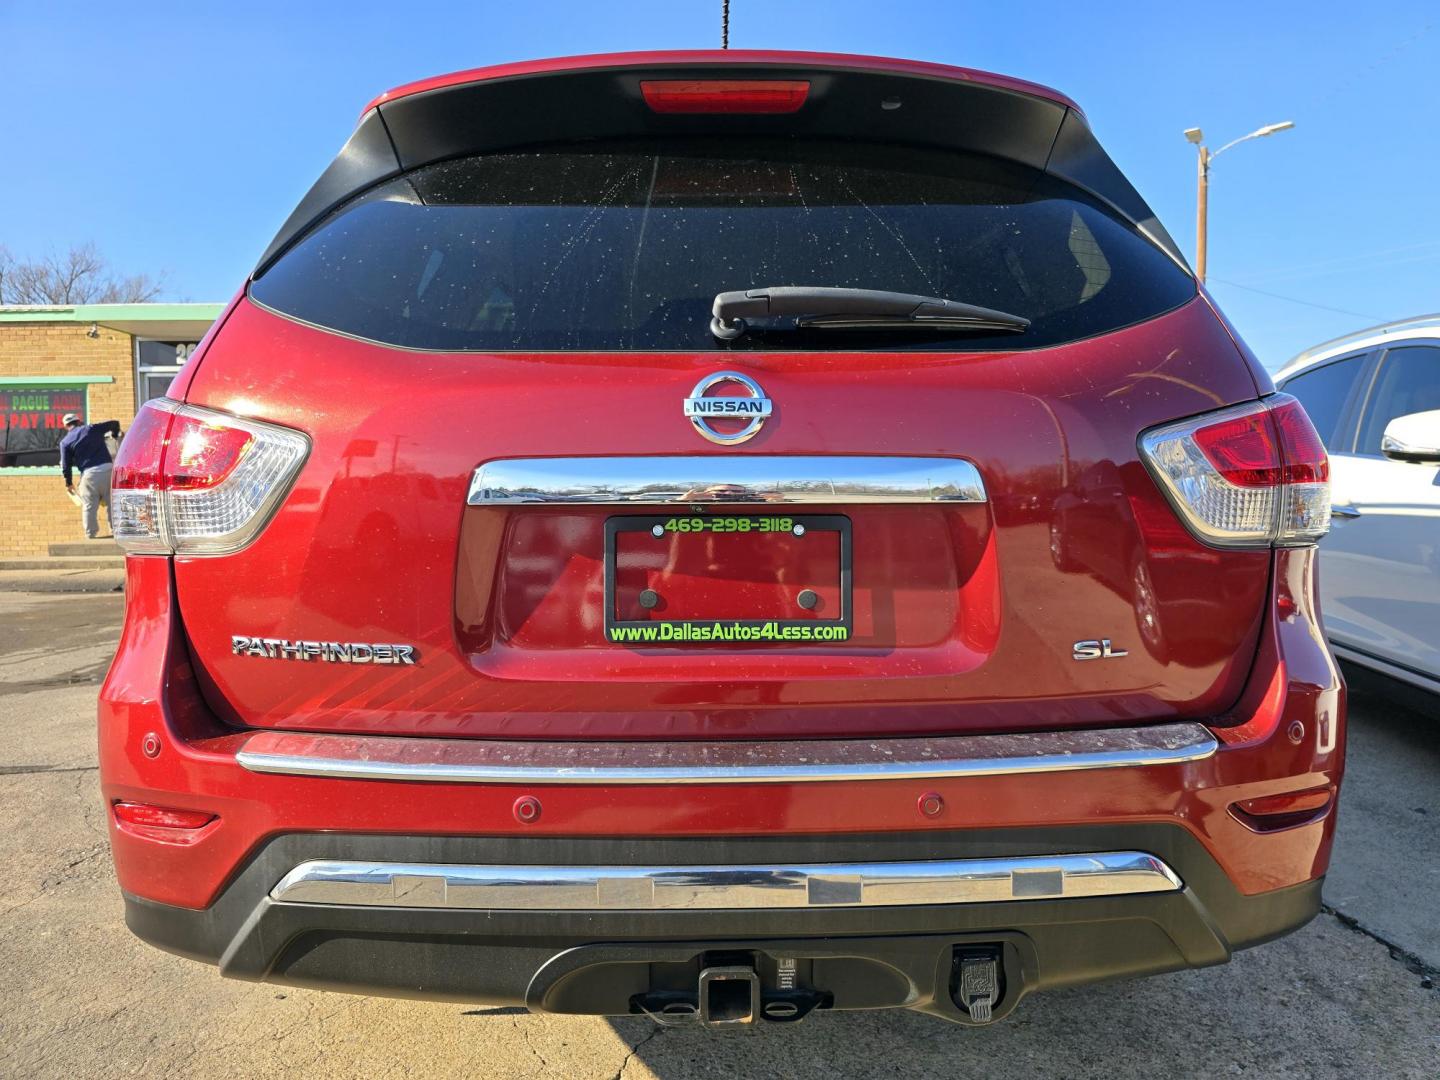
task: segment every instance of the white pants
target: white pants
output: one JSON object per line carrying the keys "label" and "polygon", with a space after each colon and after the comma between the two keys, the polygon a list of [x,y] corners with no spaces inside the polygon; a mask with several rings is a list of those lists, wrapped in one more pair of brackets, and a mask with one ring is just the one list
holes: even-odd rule
{"label": "white pants", "polygon": [[108,522],[110,510],[110,492],[112,468],[111,463],[83,470],[76,491],[81,504],[85,533],[88,538],[94,539],[99,535],[98,512],[99,505],[104,505]]}

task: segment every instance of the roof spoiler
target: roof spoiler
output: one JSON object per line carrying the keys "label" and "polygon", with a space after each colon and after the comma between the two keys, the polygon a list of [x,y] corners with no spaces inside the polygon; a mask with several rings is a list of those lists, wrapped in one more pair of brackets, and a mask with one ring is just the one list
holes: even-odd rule
{"label": "roof spoiler", "polygon": [[[1042,170],[1085,191],[1131,223],[1189,272],[1182,254],[1152,211],[1099,145],[1080,111],[1067,99],[1042,87],[963,69],[906,61],[796,53],[715,52],[636,54],[535,62],[444,77],[384,95],[363,115],[355,132],[273,239],[253,273],[256,278],[316,222],[352,196],[406,171],[444,159],[539,144],[673,134],[768,134],[872,140],[984,153]],[[810,85],[802,106],[780,115],[661,114],[645,103],[642,80],[693,79],[703,73],[705,80],[803,80]]]}

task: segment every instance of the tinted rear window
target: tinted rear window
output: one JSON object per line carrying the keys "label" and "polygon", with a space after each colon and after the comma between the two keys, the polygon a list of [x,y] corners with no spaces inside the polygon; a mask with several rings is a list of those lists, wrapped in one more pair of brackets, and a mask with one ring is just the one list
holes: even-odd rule
{"label": "tinted rear window", "polygon": [[[416,170],[360,196],[321,223],[250,286],[256,301],[300,320],[374,341],[424,350],[685,350],[731,348],[1017,349],[1054,345],[1130,325],[1176,307],[1195,295],[1192,279],[1155,246],[1075,190],[1033,170],[976,155],[859,144],[715,139],[685,144],[577,146],[458,159]],[[1026,333],[887,335],[778,330],[722,345],[709,332],[710,308],[717,292],[776,285],[815,285],[885,289],[942,297],[1022,315],[1033,323]]]}

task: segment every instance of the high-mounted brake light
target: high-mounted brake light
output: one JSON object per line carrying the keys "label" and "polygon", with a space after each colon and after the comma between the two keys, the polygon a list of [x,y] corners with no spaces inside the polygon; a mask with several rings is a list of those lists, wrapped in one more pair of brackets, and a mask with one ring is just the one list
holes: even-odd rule
{"label": "high-mounted brake light", "polygon": [[1230,408],[1145,432],[1139,441],[1143,459],[1192,533],[1209,544],[1231,547],[1312,544],[1328,531],[1330,520],[1329,461],[1320,439],[1299,401],[1287,394],[1275,394],[1262,401]]}
{"label": "high-mounted brake light", "polygon": [[309,450],[308,439],[298,431],[158,398],[143,407],[122,444],[112,473],[111,512],[116,542],[128,552],[139,554],[222,554],[236,551],[254,538],[290,487]]}
{"label": "high-mounted brake light", "polygon": [[671,114],[785,114],[797,112],[806,102],[810,85],[809,80],[642,80],[640,84],[643,97],[653,112]]}

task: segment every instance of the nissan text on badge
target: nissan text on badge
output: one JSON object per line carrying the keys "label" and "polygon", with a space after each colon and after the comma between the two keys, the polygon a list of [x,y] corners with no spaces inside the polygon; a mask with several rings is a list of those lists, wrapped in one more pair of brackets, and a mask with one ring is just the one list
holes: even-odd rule
{"label": "nissan text on badge", "polygon": [[1330,526],[1330,462],[1305,411],[1238,344],[1167,233],[1065,94],[1013,78],[913,61],[804,52],[645,52],[525,62],[427,79],[380,95],[255,264],[235,299],[162,397],[141,408],[113,466],[112,524],[127,557],[126,627],[99,700],[100,773],[115,869],[133,933],[233,978],[546,1012],[633,1016],[713,1029],[800,1022],[814,1013],[903,1007],[972,1027],[1003,1020],[1033,991],[1212,964],[1301,927],[1318,912],[1333,839],[1345,737],[1345,688],[1319,626],[1315,544]]}

